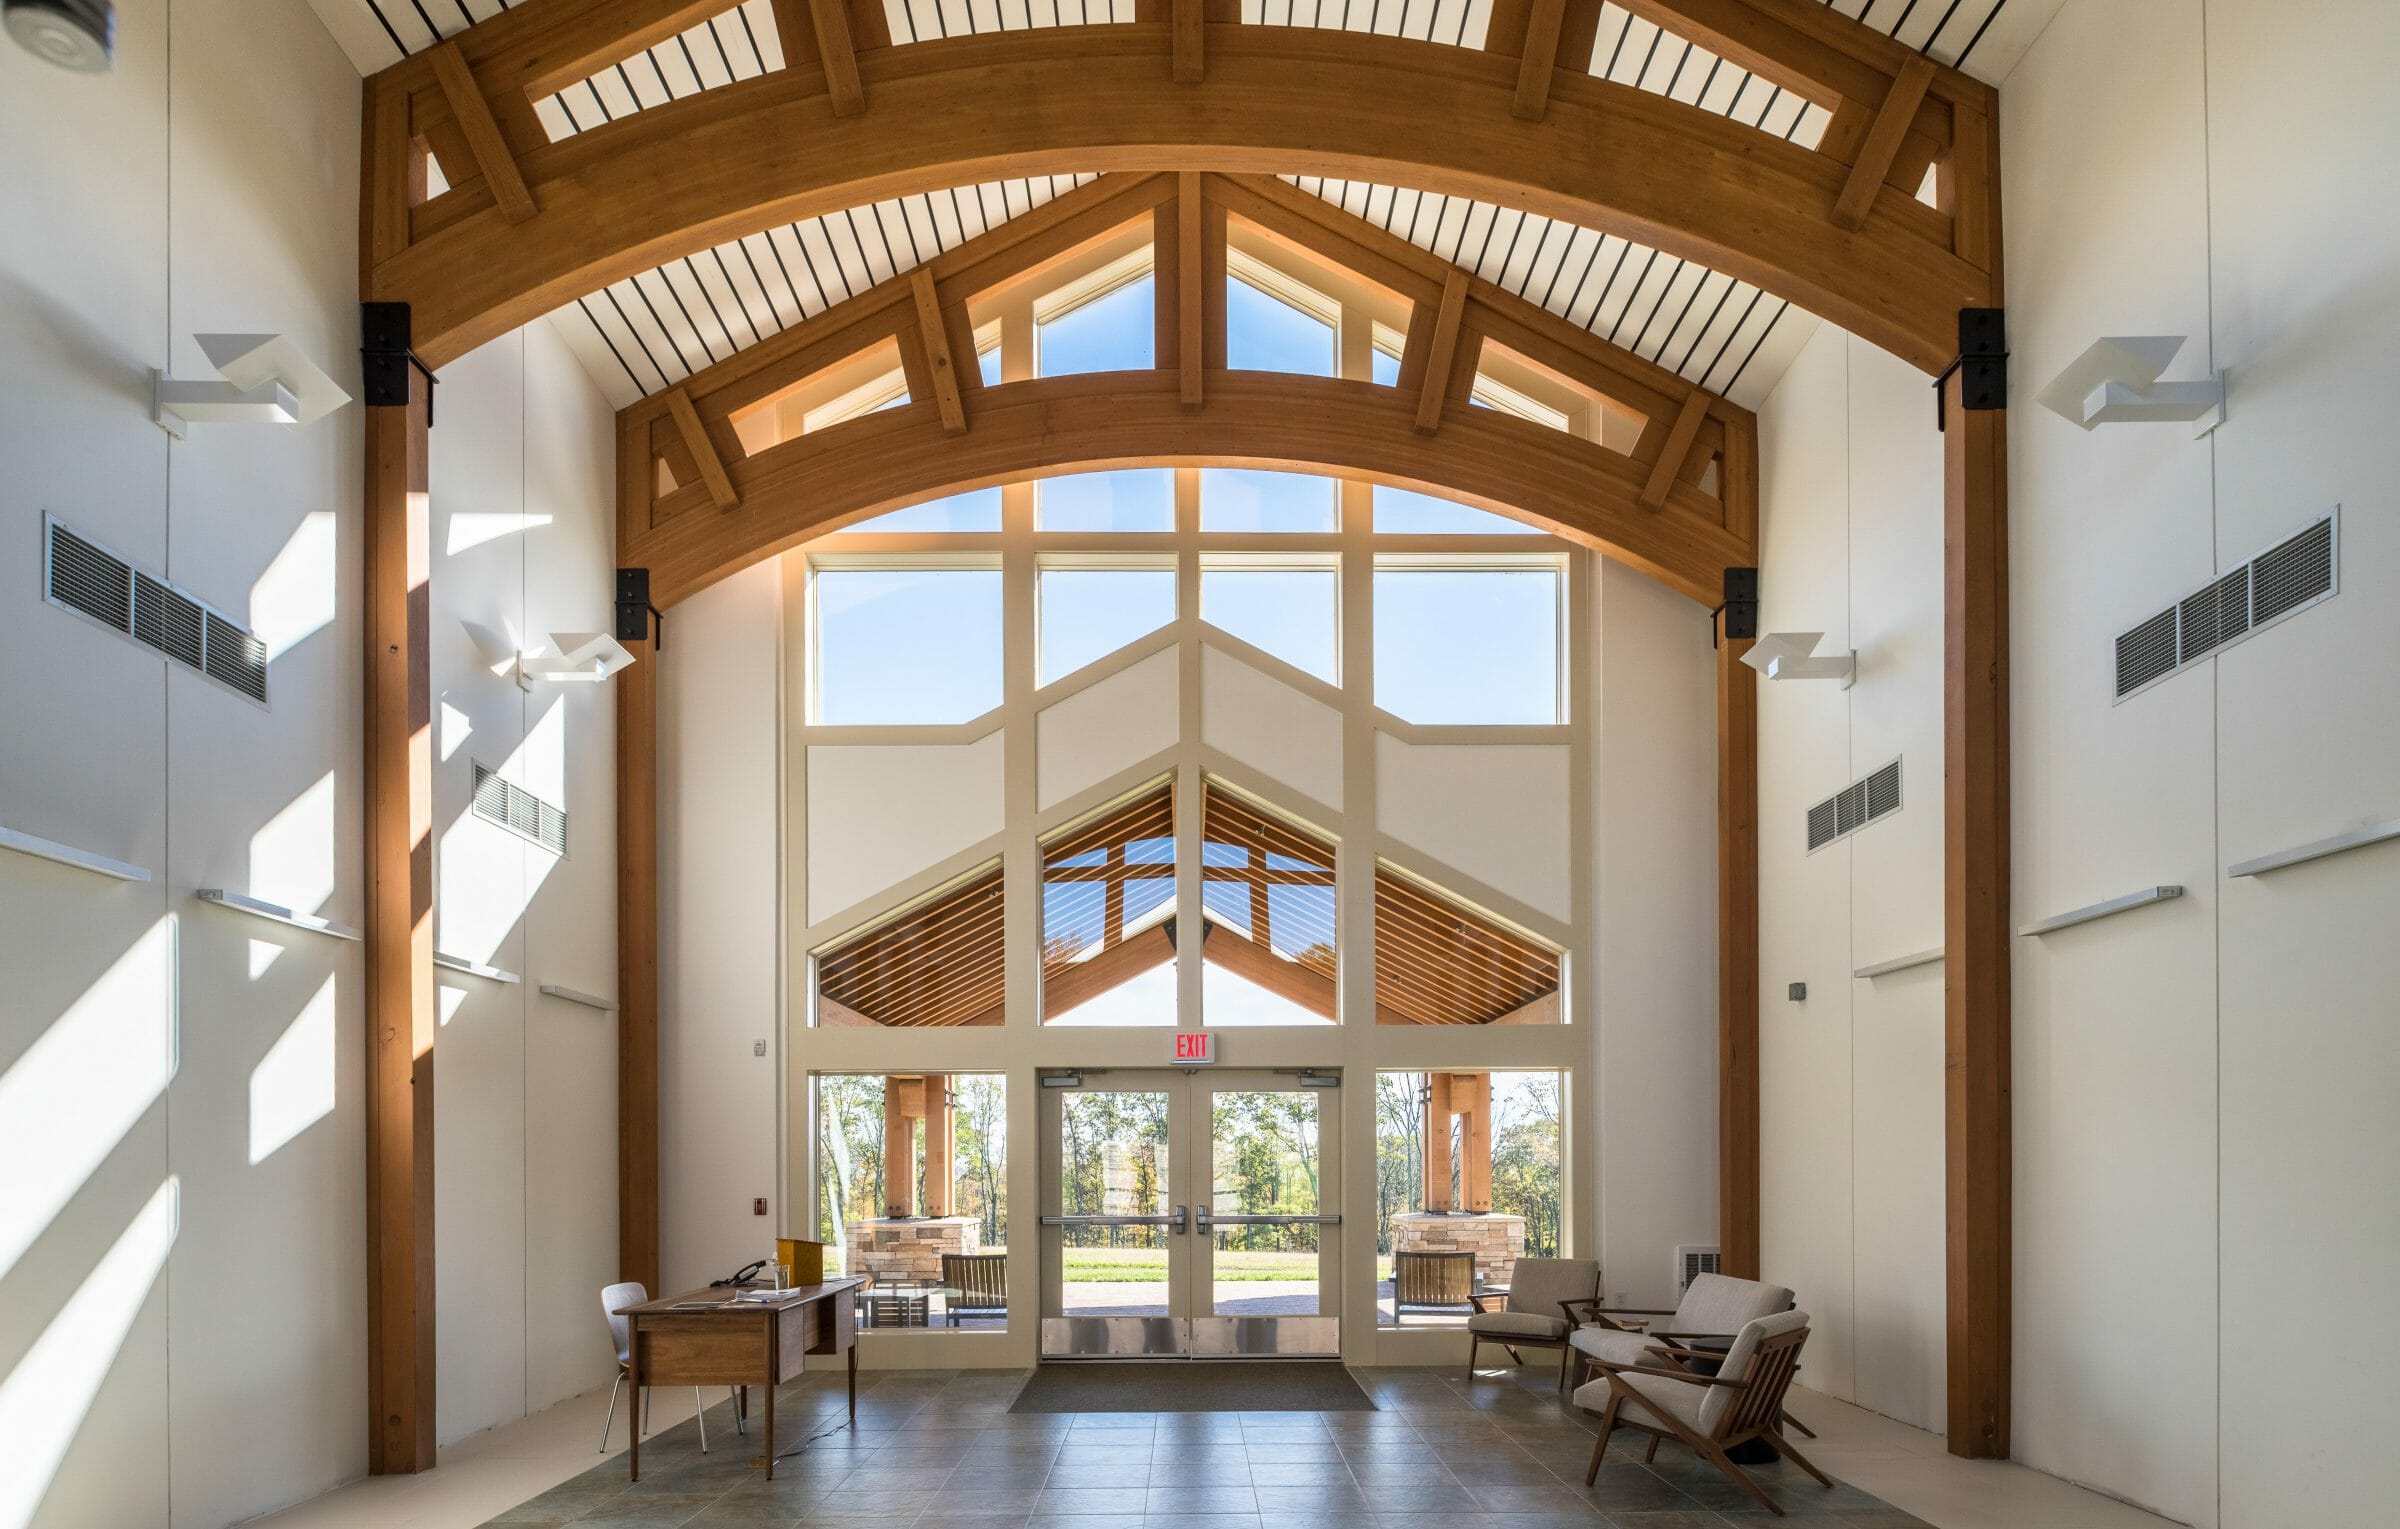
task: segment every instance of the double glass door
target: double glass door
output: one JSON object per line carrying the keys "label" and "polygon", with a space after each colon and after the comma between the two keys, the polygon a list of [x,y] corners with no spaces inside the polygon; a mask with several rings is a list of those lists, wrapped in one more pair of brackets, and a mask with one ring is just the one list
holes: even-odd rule
{"label": "double glass door", "polygon": [[1047,1359],[1338,1355],[1339,1349],[1339,1076],[1332,1073],[1120,1071],[1048,1075],[1041,1090],[1042,1198],[1041,1208],[1042,1354]]}

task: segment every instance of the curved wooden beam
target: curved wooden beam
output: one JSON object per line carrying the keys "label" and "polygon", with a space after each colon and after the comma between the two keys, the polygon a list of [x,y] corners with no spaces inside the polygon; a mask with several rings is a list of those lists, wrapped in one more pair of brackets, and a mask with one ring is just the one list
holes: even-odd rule
{"label": "curved wooden beam", "polygon": [[1416,397],[1399,389],[1365,382],[1270,373],[1211,371],[1200,408],[1184,407],[1178,371],[1166,370],[1041,379],[980,389],[971,431],[952,436],[931,401],[880,412],[793,439],[729,465],[740,507],[720,514],[701,491],[682,490],[658,500],[655,524],[620,526],[621,561],[650,568],[652,597],[663,608],[738,570],[851,521],[931,498],[1039,475],[1143,466],[1243,465],[1345,476],[1410,488],[1537,522],[1644,569],[1690,597],[1713,605],[1721,591],[1721,569],[1751,559],[1749,543],[1703,517],[1719,512],[1717,502],[1679,483],[1660,514],[1639,503],[1648,470],[1633,458],[1563,432],[1491,410],[1457,409],[1434,437],[1416,429]]}
{"label": "curved wooden beam", "polygon": [[[1835,222],[1850,163],[1657,95],[1561,69],[1538,121],[1515,117],[1519,60],[1415,40],[1315,29],[1208,24],[1204,81],[1170,89],[1171,23],[1026,30],[858,51],[864,108],[839,116],[822,67],[788,68],[663,104],[557,143],[512,143],[535,215],[512,223],[467,157],[451,192],[407,208],[408,143],[443,144],[454,123],[421,123],[397,145],[421,92],[410,60],[370,82],[367,283],[372,297],[412,303],[421,353],[437,365],[577,297],[670,259],[786,221],[988,179],[1117,170],[1187,169],[1349,177],[1477,198],[1605,230],[1700,262],[1797,302],[1932,373],[1956,352],[1957,310],[1998,301],[1987,176],[1944,174],[1946,209],[1925,205],[1889,181],[1875,191],[1855,231]],[[510,53],[482,83],[504,131],[520,139],[531,112],[511,80],[558,84]],[[1929,109],[1972,113],[1990,93],[1947,72]]]}

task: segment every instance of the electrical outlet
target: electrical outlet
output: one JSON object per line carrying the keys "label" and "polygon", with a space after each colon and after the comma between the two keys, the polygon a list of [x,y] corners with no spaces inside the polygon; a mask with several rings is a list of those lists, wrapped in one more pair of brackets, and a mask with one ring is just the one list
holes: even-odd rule
{"label": "electrical outlet", "polygon": [[753,1199],[753,1215],[762,1217],[768,1215],[768,1200],[764,1197],[758,1197]]}
{"label": "electrical outlet", "polygon": [[754,1057],[765,1057],[768,1053],[768,1042],[764,1039],[754,1040],[753,1051]]}

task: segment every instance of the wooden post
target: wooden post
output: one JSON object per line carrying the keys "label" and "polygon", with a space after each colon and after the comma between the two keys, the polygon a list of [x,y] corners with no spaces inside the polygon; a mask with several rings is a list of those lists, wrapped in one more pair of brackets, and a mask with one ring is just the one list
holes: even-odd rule
{"label": "wooden post", "polygon": [[1950,1453],[1971,1458],[2007,1458],[2010,1449],[2011,1361],[2011,1010],[2007,531],[2005,509],[2006,411],[1964,407],[1961,370],[1944,378],[1945,1014],[1948,1383],[1947,1436]]}
{"label": "wooden post", "polygon": [[1488,1213],[1492,1206],[1491,1177],[1492,1159],[1491,1104],[1491,1074],[1485,1072],[1453,1075],[1452,1103],[1467,1123],[1463,1134],[1464,1160],[1460,1170],[1462,1209],[1472,1213]]}
{"label": "wooden post", "polygon": [[930,1217],[947,1217],[953,1213],[954,1163],[954,1113],[949,1101],[950,1079],[944,1075],[930,1075],[923,1080],[922,1093],[924,1128],[924,1214]]}
{"label": "wooden post", "polygon": [[660,1292],[662,1284],[659,1200],[657,711],[660,682],[658,651],[652,642],[627,643],[636,661],[615,676],[618,849],[618,1121],[619,1277]]}
{"label": "wooden post", "polygon": [[1760,1075],[1758,1053],[1759,1009],[1756,672],[1740,660],[1754,640],[1719,638],[1717,652],[1719,972],[1719,1266],[1728,1276],[1760,1278]]}
{"label": "wooden post", "polygon": [[409,359],[406,309],[373,304],[398,330],[369,336],[369,345],[400,351],[401,401],[366,406],[365,563],[366,609],[365,786],[367,838],[367,1069],[366,1112],[370,1472],[411,1474],[435,1464],[435,1376],[434,1057],[431,690],[429,666],[429,440],[432,381]]}
{"label": "wooden post", "polygon": [[907,1217],[916,1213],[915,1181],[916,1167],[915,1119],[922,1115],[922,1078],[889,1076],[885,1078],[883,1159],[886,1215],[893,1218]]}
{"label": "wooden post", "polygon": [[1424,1148],[1422,1166],[1422,1197],[1424,1210],[1428,1212],[1447,1212],[1452,1209],[1452,1183],[1454,1160],[1451,1143],[1451,1080],[1449,1074],[1437,1071],[1426,1074],[1427,1093],[1424,1109]]}

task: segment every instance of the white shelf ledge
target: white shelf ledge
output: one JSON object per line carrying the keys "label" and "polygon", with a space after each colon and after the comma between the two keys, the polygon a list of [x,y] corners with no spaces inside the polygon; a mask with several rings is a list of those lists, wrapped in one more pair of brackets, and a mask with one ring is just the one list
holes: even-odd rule
{"label": "white shelf ledge", "polygon": [[1944,960],[1944,947],[1936,947],[1856,969],[1853,974],[1854,978],[1865,979],[1881,976]]}
{"label": "white shelf ledge", "polygon": [[231,910],[291,927],[350,941],[358,941],[361,937],[358,931],[342,924],[223,889],[202,888],[195,891],[199,899]]}
{"label": "white shelf ledge", "polygon": [[153,878],[149,869],[0,825],[0,847],[75,868],[126,881],[147,882]]}
{"label": "white shelf ledge", "polygon": [[545,995],[605,1012],[616,1012],[620,1006],[614,1001],[599,997],[557,984],[544,983],[539,986],[538,991]]}
{"label": "white shelf ledge", "polygon": [[2400,837],[2400,819],[2391,819],[2282,851],[2233,864],[2226,869],[2228,877],[2248,877],[2323,858],[2350,850]]}
{"label": "white shelf ledge", "polygon": [[2179,885],[2162,885],[2148,888],[2070,911],[2021,927],[2018,932],[2020,936],[2036,936],[2110,916],[2139,907],[2183,897],[2185,889]]}
{"label": "white shelf ledge", "polygon": [[432,958],[434,966],[508,984],[519,984],[522,979],[518,974],[436,950]]}

